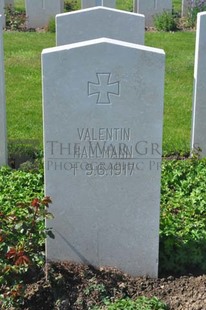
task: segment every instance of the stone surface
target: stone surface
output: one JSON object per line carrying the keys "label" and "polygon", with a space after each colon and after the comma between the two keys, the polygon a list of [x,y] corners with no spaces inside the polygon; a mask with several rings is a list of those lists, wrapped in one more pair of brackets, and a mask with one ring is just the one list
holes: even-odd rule
{"label": "stone surface", "polygon": [[113,8],[117,7],[116,6],[116,0],[81,0],[81,8],[83,9],[92,7],[97,6],[103,6]]}
{"label": "stone surface", "polygon": [[187,16],[189,5],[189,1],[191,0],[182,0],[182,6],[181,15],[182,17]]}
{"label": "stone surface", "polygon": [[192,128],[192,132],[191,147],[194,151],[201,147],[202,151],[201,154],[204,158],[206,155],[206,121],[205,123],[206,117],[206,38],[205,34],[206,24],[206,12],[198,14],[197,20],[196,41],[195,59],[194,72],[194,82],[193,105],[193,113]]}
{"label": "stone surface", "polygon": [[46,224],[54,228],[55,240],[47,239],[47,260],[70,260],[99,266],[104,265],[117,267],[131,274],[157,276],[158,264],[160,185],[160,175],[163,111],[164,66],[165,58],[162,50],[105,38],[96,39],[44,50],[42,55],[43,81],[45,169],[45,194],[51,196],[53,201],[51,208],[55,220]]}
{"label": "stone surface", "polygon": [[57,45],[61,45],[73,43],[103,37],[108,37],[114,39],[140,44],[144,45],[144,38],[145,28],[144,17],[143,15],[102,7],[95,7],[89,9],[81,10],[69,13],[62,14],[56,15],[56,41]]}
{"label": "stone surface", "polygon": [[6,116],[5,89],[4,70],[4,62],[3,43],[3,18],[0,14],[0,166],[8,164],[7,163],[7,146],[6,127]]}
{"label": "stone surface", "polygon": [[14,0],[5,0],[5,6],[12,6],[13,8],[14,4]]}
{"label": "stone surface", "polygon": [[50,18],[54,17],[58,14],[63,12],[64,10],[64,0],[27,0],[25,1],[26,9],[26,14],[28,18],[27,25],[28,28],[41,28],[47,26],[50,19]]}
{"label": "stone surface", "polygon": [[137,0],[133,0],[133,12],[137,12]]}
{"label": "stone surface", "polygon": [[145,23],[146,27],[152,27],[154,24],[153,20],[155,15],[163,13],[163,11],[173,12],[172,11],[172,0],[136,0],[136,3],[134,3],[134,9],[138,10],[135,12],[146,15],[145,16]]}
{"label": "stone surface", "polygon": [[1,19],[1,24],[3,27],[4,29],[5,25],[5,0],[0,0],[0,15],[2,16]]}

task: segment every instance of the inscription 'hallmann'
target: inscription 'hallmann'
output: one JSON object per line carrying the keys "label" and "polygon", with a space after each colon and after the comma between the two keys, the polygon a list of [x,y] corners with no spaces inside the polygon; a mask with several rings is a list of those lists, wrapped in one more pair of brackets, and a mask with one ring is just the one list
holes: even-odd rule
{"label": "inscription 'hallmann'", "polygon": [[99,129],[93,128],[77,128],[78,137],[80,140],[81,141],[130,141],[131,139],[131,129],[129,128],[97,128]]}

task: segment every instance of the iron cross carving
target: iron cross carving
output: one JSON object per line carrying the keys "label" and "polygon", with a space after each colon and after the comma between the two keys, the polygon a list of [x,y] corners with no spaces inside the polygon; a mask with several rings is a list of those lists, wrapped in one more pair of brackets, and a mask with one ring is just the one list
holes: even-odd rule
{"label": "iron cross carving", "polygon": [[120,93],[120,83],[119,81],[111,83],[111,73],[96,73],[97,79],[97,83],[92,82],[88,82],[88,96],[97,95],[97,104],[111,104],[111,101],[110,96],[115,95],[119,95]]}

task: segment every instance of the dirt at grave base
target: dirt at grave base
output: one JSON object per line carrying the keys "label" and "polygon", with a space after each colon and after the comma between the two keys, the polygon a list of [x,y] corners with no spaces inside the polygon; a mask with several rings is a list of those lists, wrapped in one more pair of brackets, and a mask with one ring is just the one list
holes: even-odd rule
{"label": "dirt at grave base", "polygon": [[62,310],[74,310],[91,309],[95,306],[102,306],[102,300],[107,296],[112,297],[115,299],[129,297],[133,299],[143,295],[149,297],[156,296],[167,304],[169,309],[182,310],[206,310],[206,275],[194,276],[184,276],[177,278],[170,276],[166,278],[152,279],[144,277],[132,277],[113,268],[102,268],[96,269],[90,266],[76,264],[69,262],[63,262],[48,265],[48,279],[46,280],[43,271],[33,283],[28,285],[24,306],[20,309],[37,310],[51,310],[55,309]]}

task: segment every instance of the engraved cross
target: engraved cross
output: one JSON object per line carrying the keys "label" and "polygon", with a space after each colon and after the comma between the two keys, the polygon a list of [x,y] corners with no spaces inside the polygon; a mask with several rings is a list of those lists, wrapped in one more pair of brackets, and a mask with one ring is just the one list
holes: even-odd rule
{"label": "engraved cross", "polygon": [[97,104],[109,104],[111,103],[110,96],[113,95],[119,95],[119,86],[120,82],[119,81],[112,83],[110,82],[111,78],[111,73],[96,73],[97,79],[97,83],[89,82],[88,83],[88,96],[97,95]]}

